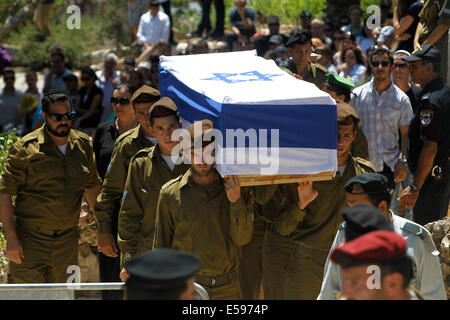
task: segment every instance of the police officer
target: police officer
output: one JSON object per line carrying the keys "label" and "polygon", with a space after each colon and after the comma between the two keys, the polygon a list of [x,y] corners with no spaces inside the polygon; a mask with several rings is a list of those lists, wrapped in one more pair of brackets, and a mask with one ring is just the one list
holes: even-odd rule
{"label": "police officer", "polygon": [[450,90],[439,75],[440,65],[440,55],[437,49],[431,45],[425,45],[422,49],[409,56],[401,58],[410,62],[412,80],[423,88],[422,92],[419,98],[419,105],[410,126],[409,133],[409,146],[408,159],[409,167],[413,175],[412,183],[400,195],[399,200],[404,200],[407,207],[413,207],[413,220],[422,225],[442,218],[447,215],[450,189],[450,160],[449,156],[450,148]]}
{"label": "police officer", "polygon": [[120,206],[119,202],[122,196],[127,176],[129,163],[132,157],[140,150],[152,146],[157,142],[153,135],[148,116],[148,110],[160,97],[159,91],[148,86],[144,85],[135,92],[132,97],[132,101],[135,114],[140,125],[124,133],[117,138],[108,168],[102,186],[102,190],[95,205],[95,213],[98,223],[98,247],[100,252],[109,257],[118,257],[119,252],[116,245],[118,216]]}
{"label": "police officer", "polygon": [[[268,299],[315,299],[319,293],[323,275],[323,269],[332,241],[342,219],[340,213],[345,204],[344,185],[351,177],[361,173],[374,171],[374,167],[369,161],[359,158],[354,158],[348,153],[355,138],[358,115],[347,103],[339,102],[337,106],[338,130],[338,140],[337,153],[338,171],[332,180],[279,185],[272,198],[268,203],[260,203],[272,211],[273,224],[269,226],[264,245],[263,279],[265,296],[269,293]],[[255,201],[259,201],[259,197],[255,197]],[[278,294],[273,298],[272,294]]]}
{"label": "police officer", "polygon": [[[342,291],[342,298],[346,299],[359,300],[422,300],[423,298],[408,285],[413,274],[413,264],[410,257],[406,253],[407,248],[405,239],[399,235],[393,232],[382,230],[378,230],[366,234],[352,241],[347,242],[333,250],[331,256],[331,260],[342,267],[342,276],[344,280]],[[379,287],[376,287],[376,281],[373,288],[369,286],[370,281],[369,277],[378,277]],[[378,266],[378,272],[374,267]]]}
{"label": "police officer", "polygon": [[[191,148],[186,154],[190,159],[190,168],[184,175],[170,181],[162,187],[158,202],[154,248],[166,247],[196,253],[202,262],[202,266],[196,277],[196,282],[204,287],[212,300],[241,299],[241,292],[239,282],[239,248],[251,241],[253,229],[252,219],[238,181],[234,176],[224,180],[213,166],[214,155],[210,143],[203,135],[208,134],[212,129],[212,122],[208,120],[194,122],[188,129],[190,134]],[[210,155],[205,151],[211,150]]]}
{"label": "police officer", "polygon": [[[323,86],[322,90],[328,93],[334,100],[338,101],[342,101],[348,104],[350,100],[351,93],[355,86],[352,81],[343,77],[338,76],[331,73],[326,73],[326,81]],[[355,140],[352,145],[350,152],[353,157],[360,157],[369,161],[368,143],[362,128],[359,119],[358,121],[358,127]]]}
{"label": "police officer", "polygon": [[325,76],[328,70],[319,64],[313,63],[310,60],[313,49],[311,32],[308,30],[300,30],[292,35],[289,39],[286,44],[289,53],[296,65],[296,73],[304,80],[315,84],[320,90],[325,82]]}
{"label": "police officer", "polygon": [[129,260],[125,265],[130,275],[125,285],[126,295],[128,300],[193,300],[195,289],[194,285],[195,277],[195,273],[201,268],[201,262],[198,257],[194,254],[172,249],[154,249],[156,250],[146,252]]}
{"label": "police officer", "polygon": [[[446,294],[437,251],[430,233],[423,227],[402,217],[395,215],[389,210],[390,196],[387,177],[377,173],[365,173],[354,177],[348,181],[344,188],[346,192],[346,202],[350,207],[343,210],[344,223],[340,227],[333,243],[332,248],[368,232],[376,230],[388,230],[387,223],[391,229],[404,237],[407,241],[408,254],[412,257],[415,268],[411,283],[425,299],[435,300],[440,299],[446,299]],[[325,272],[321,292],[318,298],[322,300],[335,299],[337,294],[342,288],[342,278],[336,265],[331,264],[328,257],[325,267]],[[379,211],[383,215],[384,219],[379,219]]]}
{"label": "police officer", "polygon": [[[24,137],[12,146],[0,182],[0,215],[7,241],[6,256],[10,261],[10,283],[37,283],[54,282],[63,283],[67,281],[67,266],[77,265],[78,255],[78,234],[77,229],[83,192],[86,192],[88,202],[92,208],[100,191],[101,180],[97,172],[91,140],[85,133],[70,129],[75,116],[68,96],[60,91],[49,91],[42,99],[42,116],[45,121],[45,125]],[[13,195],[17,195],[14,208],[11,201]]]}
{"label": "police officer", "polygon": [[[146,148],[140,151],[131,159],[118,219],[118,240],[121,253],[122,264],[130,258],[143,252],[152,249],[154,233],[157,201],[161,188],[166,182],[183,174],[188,170],[189,166],[183,163],[177,164],[171,159],[172,151],[179,141],[171,141],[171,134],[180,127],[179,117],[175,103],[169,97],[163,97],[152,105],[149,110],[149,118],[153,133],[157,139],[157,144],[150,148]],[[122,269],[121,279],[125,280],[127,276],[126,270]]]}

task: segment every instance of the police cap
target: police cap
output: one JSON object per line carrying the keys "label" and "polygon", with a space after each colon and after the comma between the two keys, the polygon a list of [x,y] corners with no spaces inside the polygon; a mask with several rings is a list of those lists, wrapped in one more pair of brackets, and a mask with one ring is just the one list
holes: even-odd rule
{"label": "police cap", "polygon": [[346,241],[350,241],[355,239],[363,235],[372,231],[380,230],[384,230],[393,232],[395,231],[393,225],[383,214],[383,213],[376,208],[372,206],[364,204],[360,204],[352,207],[347,207],[342,210],[343,218],[345,222],[344,232]]}
{"label": "police cap", "polygon": [[438,50],[433,45],[429,44],[427,44],[412,53],[410,56],[404,57],[401,59],[403,60],[411,62],[422,60],[430,60],[435,61],[433,60],[439,61],[440,59],[440,54]]}

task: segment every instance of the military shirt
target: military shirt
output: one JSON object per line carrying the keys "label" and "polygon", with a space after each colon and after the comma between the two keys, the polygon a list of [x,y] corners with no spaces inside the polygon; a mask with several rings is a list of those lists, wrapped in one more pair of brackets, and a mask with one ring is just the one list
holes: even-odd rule
{"label": "military shirt", "polygon": [[350,178],[359,174],[369,172],[375,172],[372,163],[361,158],[354,158],[350,157],[342,176],[338,171],[332,180],[324,181],[317,181],[313,182],[313,188],[318,191],[318,195],[316,199],[310,203],[302,211],[298,206],[298,200],[297,183],[283,185],[285,189],[283,193],[286,198],[285,204],[280,215],[276,218],[274,231],[284,236],[289,236],[293,241],[306,247],[326,252],[329,250],[339,226],[343,220],[341,213],[342,208],[345,206],[345,193],[344,186]]}
{"label": "military shirt", "polygon": [[102,190],[97,199],[95,207],[95,214],[98,221],[100,233],[112,233],[112,217],[116,206],[120,206],[120,200],[122,196],[127,176],[128,168],[131,159],[136,153],[142,149],[153,146],[152,142],[144,136],[140,124],[138,126],[124,133],[117,138],[111,158],[102,186]]}
{"label": "military shirt", "polygon": [[414,174],[416,171],[424,139],[426,139],[437,143],[438,149],[433,164],[444,165],[448,159],[450,151],[450,91],[449,87],[445,85],[444,81],[440,77],[433,80],[425,86],[419,99],[418,108],[411,122],[409,132],[409,149],[408,160],[411,172]]}
{"label": "military shirt", "polygon": [[319,64],[313,63],[310,61],[308,61],[308,69],[304,75],[302,80],[312,83],[314,83],[320,90],[326,81],[326,77],[325,76],[328,72],[326,68]]}
{"label": "military shirt", "polygon": [[217,185],[215,189],[208,194],[205,189],[195,183],[191,175],[190,169],[183,176],[169,182],[162,188],[158,203],[155,241],[154,248],[164,247],[173,248],[197,254],[202,262],[202,267],[197,274],[205,276],[215,276],[228,274],[239,269],[239,247],[251,242],[253,234],[252,216],[248,211],[246,200],[242,196],[235,204],[229,201],[222,181]]}
{"label": "military shirt", "polygon": [[14,212],[16,219],[47,230],[63,230],[75,227],[78,223],[82,197],[86,188],[92,188],[102,184],[97,172],[92,144],[88,135],[76,130],[70,130],[65,156],[59,149],[49,136],[45,125],[40,128],[28,134],[11,146],[0,183],[0,194],[17,195]]}
{"label": "military shirt", "polygon": [[[392,219],[395,231],[406,239],[407,243],[407,254],[413,259],[414,265],[414,275],[411,284],[419,291],[421,296],[427,300],[446,300],[446,293],[438,256],[439,253],[435,246],[430,232],[420,225],[409,220],[395,215],[391,212],[390,214]],[[344,222],[339,229],[330,250],[324,269],[325,271],[321,291],[317,299],[320,300],[334,300],[343,287],[343,280],[341,274],[341,267],[331,262],[330,255],[334,248],[343,244],[345,240]]]}
{"label": "military shirt", "polygon": [[130,163],[119,214],[118,225],[118,244],[122,252],[123,262],[127,261],[130,258],[152,248],[153,244],[157,202],[161,188],[165,183],[185,173],[190,166],[182,163],[177,166],[176,164],[172,172],[162,156],[158,144],[155,146],[141,150],[133,157]]}
{"label": "military shirt", "polygon": [[419,14],[420,20],[422,24],[422,28],[420,32],[419,42],[423,42],[431,33],[436,26],[440,24],[450,27],[450,2],[447,0],[426,0],[422,9]]}

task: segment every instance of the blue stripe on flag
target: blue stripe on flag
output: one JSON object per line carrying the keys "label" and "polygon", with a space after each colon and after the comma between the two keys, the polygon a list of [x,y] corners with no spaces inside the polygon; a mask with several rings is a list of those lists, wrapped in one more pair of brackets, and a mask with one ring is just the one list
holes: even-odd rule
{"label": "blue stripe on flag", "polygon": [[167,96],[173,99],[177,106],[181,117],[191,122],[198,120],[207,119],[213,121],[214,127],[220,130],[225,134],[225,129],[241,129],[245,131],[249,129],[268,129],[268,147],[270,147],[270,129],[279,129],[279,148],[310,148],[337,149],[337,118],[335,105],[265,105],[249,104],[245,105],[233,104],[221,104],[194,90],[189,87],[160,65],[159,79],[161,96]]}

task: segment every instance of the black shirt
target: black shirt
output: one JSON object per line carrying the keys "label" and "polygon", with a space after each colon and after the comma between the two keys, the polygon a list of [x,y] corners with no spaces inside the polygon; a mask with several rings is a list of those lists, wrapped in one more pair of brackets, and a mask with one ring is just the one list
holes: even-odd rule
{"label": "black shirt", "polygon": [[420,96],[421,92],[422,89],[419,87],[413,84],[411,84],[411,86],[409,90],[406,93],[410,101],[412,107],[413,113],[415,113],[417,109],[418,105],[418,97]]}
{"label": "black shirt", "polygon": [[102,180],[103,180],[110,162],[112,153],[114,148],[114,144],[119,134],[115,124],[116,117],[115,119],[110,121],[101,123],[97,128],[94,135],[93,142],[93,147],[96,159],[97,169],[100,176]]}
{"label": "black shirt", "polygon": [[[79,108],[84,110],[89,111],[94,98],[97,94],[101,96],[100,101],[102,101],[103,91],[99,87],[94,84],[92,88],[89,93],[87,92],[88,88],[85,86],[79,89],[80,103]],[[85,119],[80,122],[80,128],[95,128],[99,124],[102,111],[103,107],[100,105],[98,108],[96,113]]]}
{"label": "black shirt", "polygon": [[414,50],[414,46],[413,44],[414,38],[419,20],[420,22],[419,14],[423,7],[423,2],[418,1],[413,3],[412,3],[406,11],[403,17],[400,17],[400,19],[408,15],[412,17],[413,21],[409,28],[403,32],[411,35],[409,39],[405,41],[400,41],[397,50],[405,50],[409,52],[415,51]]}
{"label": "black shirt", "polygon": [[445,84],[440,76],[426,85],[421,94],[418,101],[418,108],[411,123],[409,130],[409,165],[413,174],[416,170],[421,150],[423,146],[423,141],[426,139],[437,143],[438,150],[434,160],[434,165],[447,165],[450,148],[450,89]]}

